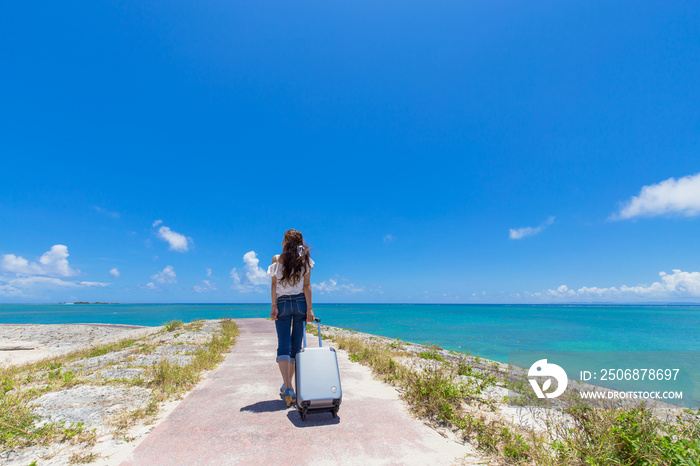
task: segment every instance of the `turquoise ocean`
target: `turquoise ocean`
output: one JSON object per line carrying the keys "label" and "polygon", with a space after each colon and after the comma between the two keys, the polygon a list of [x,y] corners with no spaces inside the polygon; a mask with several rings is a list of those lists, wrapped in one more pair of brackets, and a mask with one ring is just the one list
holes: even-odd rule
{"label": "turquoise ocean", "polygon": [[[420,343],[434,344],[455,351],[467,351],[491,359],[505,361],[509,352],[516,351],[700,351],[700,306],[494,305],[369,304],[315,304],[314,311],[324,324]],[[87,305],[54,304],[46,305],[22,304],[0,304],[0,323],[62,324],[67,323],[100,323],[156,326],[175,319],[187,322],[198,319],[269,317],[269,304],[143,304]]]}

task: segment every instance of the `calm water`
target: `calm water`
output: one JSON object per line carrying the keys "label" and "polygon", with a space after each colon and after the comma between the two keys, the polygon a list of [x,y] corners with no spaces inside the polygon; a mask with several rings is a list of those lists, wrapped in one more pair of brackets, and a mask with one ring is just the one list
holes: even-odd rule
{"label": "calm water", "polygon": [[[509,351],[561,351],[582,350],[605,351],[700,351],[700,306],[548,306],[526,305],[459,305],[317,304],[313,309],[325,324],[421,343],[435,344],[448,349],[471,352],[488,358],[506,361]],[[0,323],[110,323],[155,326],[174,319],[189,321],[196,319],[263,317],[269,316],[269,304],[139,304],[117,305],[0,305]]]}

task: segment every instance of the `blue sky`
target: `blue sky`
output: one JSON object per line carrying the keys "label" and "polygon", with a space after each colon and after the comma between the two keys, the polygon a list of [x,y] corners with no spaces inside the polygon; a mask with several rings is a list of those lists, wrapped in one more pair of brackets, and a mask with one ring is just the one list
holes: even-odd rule
{"label": "blue sky", "polygon": [[315,296],[317,302],[700,302],[700,108],[700,6],[695,2],[267,2],[252,2],[12,2],[0,6],[0,157],[0,302],[114,301],[123,302],[264,302],[270,299],[265,270],[288,228],[299,228],[313,248]]}

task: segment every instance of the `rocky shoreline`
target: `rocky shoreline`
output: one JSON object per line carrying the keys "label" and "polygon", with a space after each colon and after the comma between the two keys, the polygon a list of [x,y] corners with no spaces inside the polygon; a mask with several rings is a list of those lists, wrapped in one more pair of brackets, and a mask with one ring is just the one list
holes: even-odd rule
{"label": "rocky shoreline", "polygon": [[95,324],[23,325],[0,324],[0,345],[33,346],[35,350],[2,351],[5,379],[13,378],[2,396],[17,397],[25,401],[36,419],[35,429],[46,425],[61,426],[58,430],[64,437],[56,441],[23,447],[2,447],[0,465],[25,465],[35,461],[37,465],[63,465],[86,461],[95,464],[118,464],[153,427],[178,404],[184,393],[179,393],[171,399],[161,397],[155,398],[156,392],[149,384],[160,362],[181,367],[187,366],[214,336],[221,333],[219,319],[179,325],[175,328]]}

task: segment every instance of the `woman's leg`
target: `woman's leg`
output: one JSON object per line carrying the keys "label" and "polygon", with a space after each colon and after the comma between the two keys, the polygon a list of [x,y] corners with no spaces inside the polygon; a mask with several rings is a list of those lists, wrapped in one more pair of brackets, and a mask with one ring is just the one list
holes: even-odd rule
{"label": "woman's leg", "polygon": [[287,361],[278,361],[280,372],[282,376],[285,389],[292,387],[292,377],[294,365]]}
{"label": "woman's leg", "polygon": [[286,389],[291,387],[290,369],[291,337],[290,333],[292,322],[292,313],[290,307],[290,303],[285,301],[279,301],[278,306],[279,312],[277,320],[275,322],[278,340],[277,357],[278,366]]}
{"label": "woman's leg", "polygon": [[295,373],[295,361],[296,355],[302,347],[303,334],[306,317],[306,302],[302,294],[301,298],[293,301],[292,312],[293,316],[291,328],[291,339],[290,344],[291,348],[290,357],[290,377],[290,382],[293,378]]}

